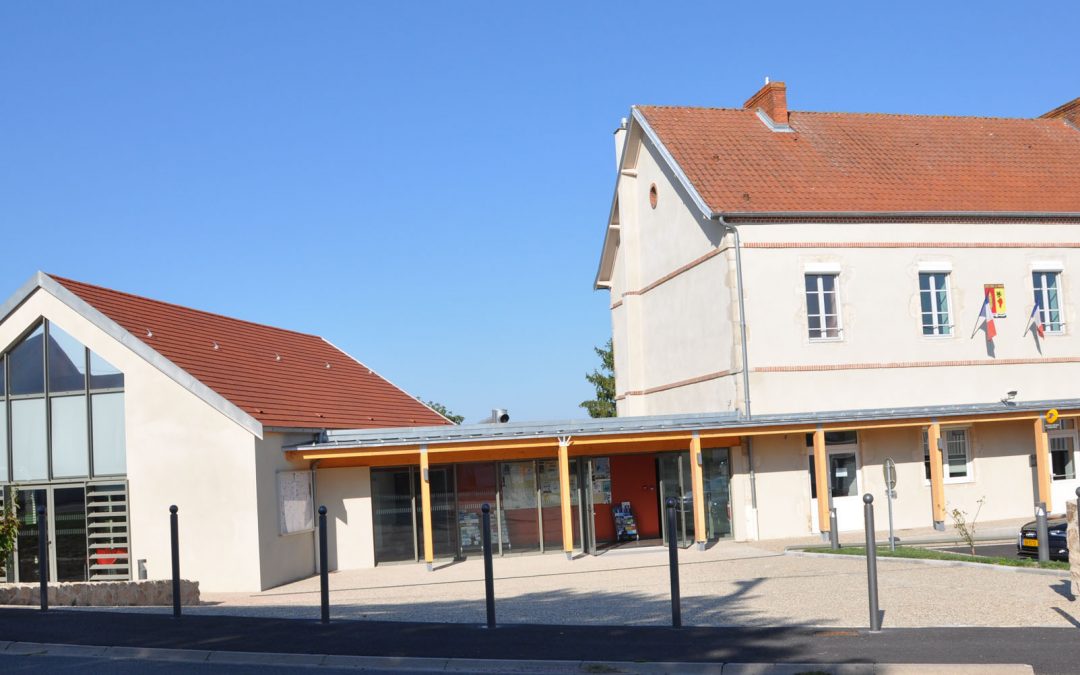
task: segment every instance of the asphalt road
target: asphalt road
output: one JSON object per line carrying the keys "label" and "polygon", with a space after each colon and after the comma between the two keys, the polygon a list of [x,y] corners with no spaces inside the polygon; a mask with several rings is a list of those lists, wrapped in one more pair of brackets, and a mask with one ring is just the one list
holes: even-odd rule
{"label": "asphalt road", "polygon": [[820,629],[808,627],[743,628],[602,626],[510,625],[490,630],[475,625],[362,621],[338,621],[325,626],[315,621],[226,616],[187,616],[177,619],[162,615],[52,609],[47,614],[32,609],[0,608],[0,636],[7,641],[256,652],[459,658],[631,661],[861,663],[1029,663],[1040,673],[1075,673],[1080,659],[1080,621],[1075,628],[893,628],[874,635],[863,629]]}

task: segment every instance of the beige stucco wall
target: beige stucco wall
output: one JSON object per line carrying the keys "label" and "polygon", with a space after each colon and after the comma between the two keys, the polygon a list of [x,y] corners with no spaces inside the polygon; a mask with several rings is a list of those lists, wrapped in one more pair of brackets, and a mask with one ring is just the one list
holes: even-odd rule
{"label": "beige stucco wall", "polygon": [[255,480],[259,509],[258,518],[259,528],[260,586],[264,589],[313,575],[318,571],[315,565],[315,532],[303,532],[284,535],[280,533],[280,508],[277,473],[284,471],[309,470],[308,462],[290,462],[286,460],[282,447],[312,441],[313,434],[292,434],[269,432],[256,445],[256,469]]}
{"label": "beige stucco wall", "polygon": [[328,538],[328,557],[331,570],[343,569],[372,568],[375,564],[370,472],[369,467],[318,469],[316,487],[318,503],[327,506]]}
{"label": "beige stucco wall", "polygon": [[[616,389],[620,416],[684,411],[690,400],[707,410],[729,410],[736,404],[735,382],[728,376],[693,385],[693,393],[668,389],[642,394],[672,383],[733,370],[733,338],[737,325],[732,322],[730,289],[731,259],[726,250],[680,275],[639,294],[647,286],[654,284],[673,271],[719,249],[724,239],[717,223],[703,219],[689,204],[686,193],[659,160],[654,148],[646,142],[629,155],[618,186],[620,239],[611,281],[610,302],[622,304],[612,309],[613,339],[616,349]],[[657,186],[657,207],[651,207],[648,194],[652,185]]]}
{"label": "beige stucco wall", "polygon": [[[968,480],[945,483],[947,513],[955,508],[966,512],[969,520],[978,512],[978,522],[1033,516],[1033,474],[1028,459],[1034,448],[1031,427],[1029,422],[996,422],[967,426],[972,456],[972,470]],[[930,484],[925,478],[920,428],[865,430],[858,434],[859,494],[869,492],[875,496],[875,526],[879,533],[888,531],[888,511],[882,467],[886,458],[893,458],[897,468],[897,497],[893,504],[895,528],[929,528],[932,524]],[[758,517],[761,538],[766,539],[813,535],[808,464],[809,451],[801,434],[756,437],[754,444],[759,512]],[[745,519],[750,500],[736,496],[733,482],[733,507],[736,523]],[[980,511],[978,500],[984,497],[985,501]],[[952,518],[947,516],[946,524],[952,526]]]}
{"label": "beige stucco wall", "polygon": [[155,368],[48,293],[39,289],[0,325],[0,348],[6,348],[42,316],[47,318],[124,372],[126,443],[132,565],[132,575],[136,574],[137,560],[145,559],[150,579],[170,577],[169,505],[179,506],[182,576],[199,582],[203,591],[252,591],[261,589],[254,436]]}

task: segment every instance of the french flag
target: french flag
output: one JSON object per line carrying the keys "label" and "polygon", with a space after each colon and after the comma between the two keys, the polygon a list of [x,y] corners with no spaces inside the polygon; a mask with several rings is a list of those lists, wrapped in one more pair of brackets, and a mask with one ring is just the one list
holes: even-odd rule
{"label": "french flag", "polygon": [[1040,338],[1045,338],[1045,327],[1042,320],[1041,307],[1041,299],[1037,297],[1030,317],[1028,326],[1029,330],[1033,327]]}
{"label": "french flag", "polygon": [[985,322],[986,341],[992,341],[996,335],[996,329],[993,317],[993,311],[991,305],[991,292],[988,292],[985,297],[980,314],[980,316]]}

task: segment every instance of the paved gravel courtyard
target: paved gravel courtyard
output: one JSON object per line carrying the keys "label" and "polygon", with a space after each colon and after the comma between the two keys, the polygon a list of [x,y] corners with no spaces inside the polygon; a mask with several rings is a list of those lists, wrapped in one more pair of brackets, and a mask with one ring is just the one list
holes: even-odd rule
{"label": "paved gravel courtyard", "polygon": [[[726,541],[704,551],[680,550],[683,622],[687,625],[720,626],[806,625],[839,627],[862,626],[869,622],[864,558],[806,556]],[[567,561],[561,554],[497,558],[494,563],[498,622],[503,623],[626,625],[665,625],[671,620],[666,550],[659,547],[617,550]],[[1066,572],[1021,572],[1011,568],[961,566],[883,559],[879,562],[880,600],[886,627],[975,626],[1080,626],[1080,603],[1071,597]],[[440,564],[431,572],[416,564],[380,566],[372,570],[344,571],[330,575],[332,617],[360,619],[476,623],[485,621],[482,560]],[[318,578],[314,577],[256,594],[203,594],[204,605],[184,612],[284,617],[318,617]]]}

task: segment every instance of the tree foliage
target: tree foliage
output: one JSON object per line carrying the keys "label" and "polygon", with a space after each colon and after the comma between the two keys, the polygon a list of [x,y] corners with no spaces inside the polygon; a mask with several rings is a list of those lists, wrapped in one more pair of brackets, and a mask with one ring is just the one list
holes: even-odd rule
{"label": "tree foliage", "polygon": [[610,338],[603,347],[594,347],[594,351],[600,358],[601,366],[585,376],[587,381],[595,387],[596,397],[594,399],[581,402],[578,407],[585,408],[591,418],[616,417],[614,365],[613,344]]}
{"label": "tree foliage", "polygon": [[428,401],[424,403],[429,407],[445,417],[455,424],[461,424],[464,419],[464,415],[458,415],[449,410],[445,405],[434,401]]}
{"label": "tree foliage", "polygon": [[5,568],[10,555],[14,550],[18,533],[17,500],[19,491],[13,485],[4,502],[4,507],[0,515],[0,569]]}

